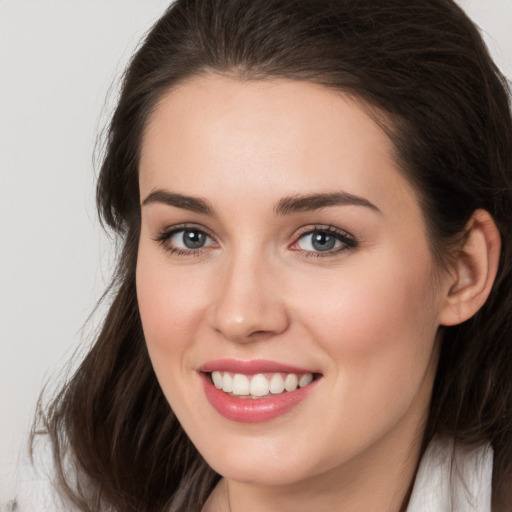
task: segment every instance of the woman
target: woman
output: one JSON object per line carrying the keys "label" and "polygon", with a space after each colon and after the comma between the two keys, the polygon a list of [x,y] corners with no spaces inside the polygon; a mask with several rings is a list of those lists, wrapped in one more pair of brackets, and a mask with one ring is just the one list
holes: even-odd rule
{"label": "woman", "polygon": [[42,415],[42,427],[33,439],[51,439],[59,490],[68,510],[226,511],[279,510],[351,511],[511,510],[511,391],[512,273],[512,126],[505,80],[493,64],[475,27],[452,1],[270,0],[181,0],[172,5],[148,35],[127,69],[119,102],[112,120],[98,186],[98,207],[103,221],[122,236],[124,246],[112,289],[113,301],[98,339],[71,380]]}

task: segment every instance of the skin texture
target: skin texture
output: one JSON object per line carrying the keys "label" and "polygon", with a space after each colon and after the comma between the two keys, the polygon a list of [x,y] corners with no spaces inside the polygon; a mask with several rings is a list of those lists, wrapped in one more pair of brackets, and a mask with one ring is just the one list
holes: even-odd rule
{"label": "skin texture", "polygon": [[[137,294],[144,331],[152,363],[165,396],[194,444],[212,467],[224,477],[204,509],[240,511],[398,511],[414,477],[437,361],[439,324],[458,322],[469,313],[458,309],[454,298],[480,271],[461,266],[468,281],[456,288],[458,271],[441,274],[434,267],[417,196],[394,162],[392,144],[386,135],[354,100],[318,85],[288,80],[243,81],[207,74],[180,84],[161,99],[146,128],[140,165],[142,222],[137,269]],[[197,369],[206,362],[222,358],[245,360],[264,359],[306,368],[322,375],[311,394],[286,414],[266,422],[253,424],[233,422],[219,415],[206,399]],[[358,196],[376,206],[338,205],[285,214],[276,213],[275,205],[284,198],[298,195],[342,192]],[[331,227],[349,234],[356,246],[339,243],[333,251],[318,254],[306,233],[316,226]],[[201,213],[155,201],[143,203],[155,189],[203,199],[215,212]],[[180,232],[160,242],[161,234],[185,223],[208,234],[204,248],[173,254],[168,248],[183,246]]]}

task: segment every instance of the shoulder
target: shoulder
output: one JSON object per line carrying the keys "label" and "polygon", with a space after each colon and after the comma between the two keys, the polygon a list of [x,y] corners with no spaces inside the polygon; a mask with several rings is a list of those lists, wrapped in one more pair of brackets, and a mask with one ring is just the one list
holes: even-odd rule
{"label": "shoulder", "polygon": [[35,438],[31,457],[29,453],[22,454],[17,471],[17,479],[16,494],[14,498],[5,508],[6,512],[72,512],[76,511],[70,503],[66,503],[57,490],[57,480],[52,445],[48,436],[42,435]]}
{"label": "shoulder", "polygon": [[407,512],[490,512],[491,506],[492,473],[493,463],[493,451],[489,443],[476,446],[467,446],[455,443],[451,439],[433,439],[428,447],[420,463]]}

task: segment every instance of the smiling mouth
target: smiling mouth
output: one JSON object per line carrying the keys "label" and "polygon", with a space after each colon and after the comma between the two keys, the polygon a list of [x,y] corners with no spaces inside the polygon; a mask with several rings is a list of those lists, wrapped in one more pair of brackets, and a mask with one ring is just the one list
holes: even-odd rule
{"label": "smiling mouth", "polygon": [[240,398],[253,399],[258,399],[288,393],[307,386],[319,377],[319,374],[309,373],[302,374],[277,372],[273,373],[262,373],[251,375],[221,371],[214,371],[209,373],[210,380],[216,388],[231,396]]}

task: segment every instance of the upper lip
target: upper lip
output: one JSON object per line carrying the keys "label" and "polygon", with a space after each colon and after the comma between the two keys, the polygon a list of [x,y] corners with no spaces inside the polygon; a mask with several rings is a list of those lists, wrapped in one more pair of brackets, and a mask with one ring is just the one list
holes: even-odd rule
{"label": "upper lip", "polygon": [[260,359],[250,360],[226,359],[218,359],[206,363],[199,367],[199,371],[207,373],[215,371],[220,371],[250,375],[264,373],[292,373],[299,374],[316,373],[312,370],[299,367],[274,361]]}

